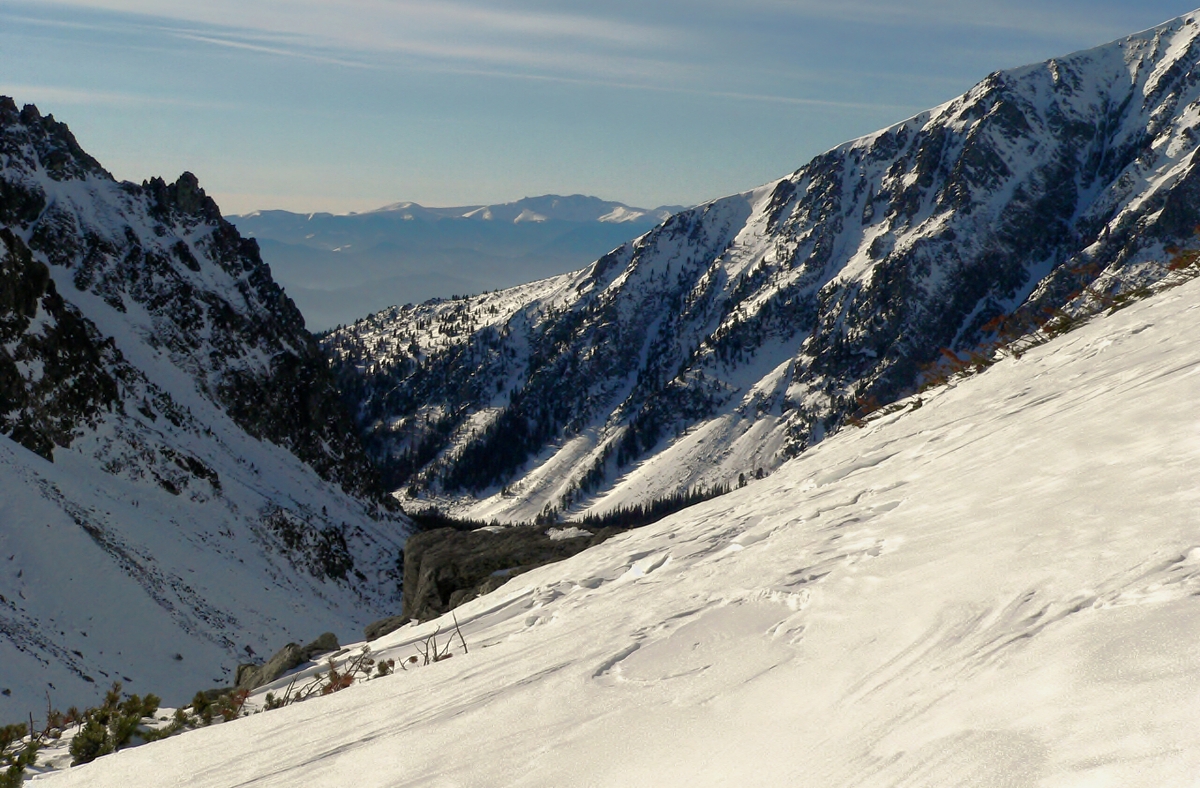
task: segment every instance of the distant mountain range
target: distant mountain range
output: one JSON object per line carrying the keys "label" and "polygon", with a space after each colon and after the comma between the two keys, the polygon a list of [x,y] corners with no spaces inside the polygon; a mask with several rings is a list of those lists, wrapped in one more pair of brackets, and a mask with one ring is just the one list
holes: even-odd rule
{"label": "distant mountain range", "polygon": [[226,217],[245,235],[256,238],[273,275],[301,309],[311,330],[322,330],[352,321],[383,308],[458,294],[477,294],[576,270],[658,224],[683,207],[638,208],[593,197],[545,195],[502,204],[431,208],[404,201],[371,212],[343,215],[263,211]]}
{"label": "distant mountain range", "polygon": [[1005,334],[1100,307],[1165,276],[1180,249],[1194,249],[1200,212],[1200,26],[1187,17],[1114,43],[1039,64],[992,74],[963,96],[875,134],[838,146],[776,182],[684,211],[578,272],[495,294],[383,311],[325,338],[365,440],[392,482],[417,500],[484,518],[525,519],[539,514],[607,510],[698,486],[734,485],[776,468],[865,410],[905,395]]}

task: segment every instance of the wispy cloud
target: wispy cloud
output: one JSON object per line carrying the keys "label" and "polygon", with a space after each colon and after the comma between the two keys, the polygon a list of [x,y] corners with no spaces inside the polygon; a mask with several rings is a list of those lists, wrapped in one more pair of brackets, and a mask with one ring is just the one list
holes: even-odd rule
{"label": "wispy cloud", "polygon": [[283,57],[291,57],[347,67],[369,67],[369,63],[362,60],[355,60],[345,57],[323,54],[301,46],[272,45],[268,43],[242,40],[237,38],[176,29],[166,29],[163,31],[180,39],[215,46],[241,50]]}
{"label": "wispy cloud", "polygon": [[[90,125],[97,153],[116,170],[203,170],[230,195],[244,189],[244,209],[290,200],[314,206],[361,198],[367,207],[405,197],[445,203],[553,189],[607,191],[646,203],[694,201],[793,169],[804,157],[952,98],[990,71],[1064,53],[1160,22],[1158,10],[1185,0],[991,0],[604,0],[142,0],[0,0],[0,91],[49,107],[92,104],[70,112]],[[194,97],[233,101],[232,112],[172,113],[170,107],[206,107]],[[101,112],[98,105],[157,109],[145,113]]]}
{"label": "wispy cloud", "polygon": [[[881,61],[868,51],[842,59],[805,58],[804,49],[835,46],[819,36],[832,23],[915,31],[932,26],[965,31],[1018,30],[1033,37],[1070,27],[1074,43],[1089,34],[1097,44],[1114,31],[1111,5],[1106,13],[1080,14],[1077,0],[1051,6],[1029,0],[997,0],[987,4],[950,0],[715,0],[613,0],[605,5],[551,4],[537,0],[253,0],[206,0],[200,3],[171,0],[40,0],[37,7],[61,10],[53,20],[28,11],[42,23],[87,28],[120,28],[156,33],[203,45],[356,68],[471,74],[701,95],[779,104],[848,109],[888,109],[876,101],[838,100],[840,90],[873,80],[894,84],[901,69]],[[919,77],[930,84],[941,81],[961,90],[960,80],[922,70]],[[753,25],[754,36],[738,37],[737,25]],[[891,108],[908,111],[915,107],[898,102]],[[990,67],[1004,67],[1018,62],[996,62]]]}
{"label": "wispy cloud", "polygon": [[403,0],[384,2],[377,0],[358,0],[344,4],[382,16],[390,15],[448,30],[461,30],[473,28],[491,33],[515,34],[519,36],[599,42],[620,47],[662,46],[672,34],[671,28],[639,24],[588,14],[540,13],[516,10],[502,10],[464,3]]}
{"label": "wispy cloud", "polygon": [[249,4],[238,0],[209,0],[205,3],[167,2],[160,0],[58,0],[58,4],[227,27],[231,20],[238,20],[239,26],[278,33],[309,34],[356,43],[384,43],[388,37],[406,28],[416,31],[438,30],[459,34],[513,35],[551,39],[568,39],[638,46],[661,44],[669,30],[592,14],[535,12],[518,8],[499,9],[486,4],[448,0],[260,0]]}
{"label": "wispy cloud", "polygon": [[227,103],[194,100],[170,96],[162,96],[113,91],[92,90],[42,84],[27,84],[0,82],[0,94],[13,98],[18,104],[25,103],[68,106],[73,105],[131,107],[169,106],[193,109],[228,109],[234,106]]}
{"label": "wispy cloud", "polygon": [[537,74],[566,76],[591,74],[614,79],[663,81],[685,75],[668,52],[697,44],[681,29],[666,25],[638,23],[587,13],[549,13],[516,8],[502,9],[476,2],[431,2],[427,0],[260,0],[250,4],[236,0],[208,0],[203,3],[165,3],[160,0],[58,0],[41,6],[105,13],[105,21],[83,23],[28,14],[25,21],[87,29],[123,24],[143,31],[153,29],[198,43],[348,66],[379,67],[397,66],[395,58],[448,68],[465,64]]}
{"label": "wispy cloud", "polygon": [[566,50],[583,46],[615,53],[668,47],[679,32],[668,27],[639,24],[600,15],[533,12],[517,9],[500,10],[480,4],[423,0],[262,0],[249,4],[236,0],[208,0],[203,3],[165,3],[160,0],[58,0],[57,5],[120,13],[241,32],[242,36],[290,37],[293,44],[375,52],[412,51],[456,57],[470,56],[507,61],[534,43],[540,48]]}
{"label": "wispy cloud", "polygon": [[508,79],[615,88],[627,90],[688,95],[758,103],[860,111],[886,111],[915,113],[928,107],[911,104],[896,104],[872,102],[831,100],[774,94],[716,90],[673,85],[669,86],[601,79],[532,74],[492,69],[456,68],[451,71],[456,74],[504,78]]}
{"label": "wispy cloud", "polygon": [[[993,29],[1041,35],[1054,35],[1066,30],[1083,37],[1117,36],[1130,32],[1123,25],[1122,14],[1111,5],[1078,0],[1049,4],[1032,0],[994,0],[984,3],[959,0],[841,0],[835,3],[824,0],[737,0],[736,7],[745,12],[770,14],[785,18],[833,19],[865,25],[896,27],[937,25],[947,27]],[[736,5],[729,0],[692,0],[696,5],[712,9],[730,9]],[[1163,22],[1172,12],[1164,12]]]}

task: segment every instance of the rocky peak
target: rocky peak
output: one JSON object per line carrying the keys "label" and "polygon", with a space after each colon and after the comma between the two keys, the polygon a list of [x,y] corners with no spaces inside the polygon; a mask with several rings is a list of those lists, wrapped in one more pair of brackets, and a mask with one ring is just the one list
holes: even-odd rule
{"label": "rocky peak", "polygon": [[[82,149],[66,125],[55,120],[53,115],[42,116],[35,105],[28,104],[19,110],[11,97],[0,96],[0,136],[4,141],[0,146],[0,156],[11,156],[23,148],[33,153],[42,165],[48,177],[58,180],[79,179],[91,174],[111,179],[111,175],[94,159]],[[32,164],[28,157],[25,162]]]}
{"label": "rocky peak", "polygon": [[29,105],[18,114],[10,99],[0,108],[0,215],[32,251],[59,269],[76,290],[100,297],[145,342],[168,353],[175,366],[196,380],[199,391],[219,404],[252,435],[281,444],[358,496],[369,494],[386,503],[342,409],[319,350],[293,303],[274,282],[252,239],[242,239],[190,172],[170,183],[155,177],[141,185],[119,184],[80,149],[67,127]]}
{"label": "rocky peak", "polygon": [[[189,172],[170,184],[157,178],[138,184],[116,181],[81,150],[65,125],[5,99],[0,102],[0,437],[0,542],[16,570],[0,575],[0,688],[0,714],[15,717],[53,686],[55,698],[82,704],[101,676],[125,675],[186,700],[200,686],[229,683],[243,647],[265,650],[311,629],[350,631],[397,608],[400,550],[410,526],[385,493],[338,396],[327,363],[297,308],[274,281],[254,242],[242,238]],[[136,613],[137,628],[118,619]],[[158,659],[166,648],[181,659]]]}
{"label": "rocky peak", "polygon": [[223,220],[216,204],[202,189],[196,176],[190,172],[184,172],[175,183],[169,185],[161,178],[155,177],[143,183],[143,188],[149,192],[153,201],[153,210],[165,217],[169,217],[173,214],[189,217],[213,224],[221,224]]}

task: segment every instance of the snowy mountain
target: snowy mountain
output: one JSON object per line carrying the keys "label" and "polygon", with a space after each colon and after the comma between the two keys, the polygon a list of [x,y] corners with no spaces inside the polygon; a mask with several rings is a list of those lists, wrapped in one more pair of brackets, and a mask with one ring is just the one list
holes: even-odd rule
{"label": "snowy mountain", "polygon": [[0,435],[0,648],[0,719],[14,720],[46,704],[46,692],[61,706],[88,701],[118,678],[131,690],[183,697],[208,686],[228,684],[235,664],[329,629],[343,637],[398,605],[397,558],[407,530],[363,452],[315,341],[250,242],[239,236],[189,173],[174,182],[118,183],[80,147],[65,125],[0,97]]}
{"label": "snowy mountain", "polygon": [[[1093,322],[953,386],[931,389],[899,411],[832,436],[761,481],[552,565],[534,570],[457,609],[465,651],[448,619],[400,629],[370,644],[374,658],[404,661],[433,637],[452,646],[453,658],[364,681],[332,694],[106,757],[46,778],[46,785],[124,788],[130,783],[224,788],[235,785],[474,786],[803,786],[877,788],[948,786],[1189,786],[1200,772],[1200,650],[1200,534],[1200,416],[1195,408],[1200,352],[1200,279]],[[257,692],[250,707],[313,680],[313,667]]]}
{"label": "snowy mountain", "polygon": [[679,207],[641,209],[592,197],[547,195],[502,204],[431,208],[405,201],[366,213],[342,215],[265,211],[227,217],[244,234],[256,238],[276,280],[287,289],[313,329],[327,329],[392,305],[421,302],[432,298],[497,289],[577,269],[663,221]]}
{"label": "snowy mountain", "polygon": [[386,468],[391,486],[460,514],[516,520],[554,512],[604,511],[694,487],[732,485],[775,469],[854,417],[915,390],[1011,333],[1102,307],[1163,277],[1181,248],[1195,247],[1199,200],[1200,24],[1190,15],[1105,46],[1031,66],[994,73],[963,96],[875,134],[836,147],[779,181],[682,212],[580,271],[497,293],[385,310],[326,338],[370,451]]}

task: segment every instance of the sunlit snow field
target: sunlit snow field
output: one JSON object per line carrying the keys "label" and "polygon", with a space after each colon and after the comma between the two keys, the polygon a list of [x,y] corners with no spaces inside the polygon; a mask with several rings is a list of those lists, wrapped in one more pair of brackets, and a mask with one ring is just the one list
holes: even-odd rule
{"label": "sunlit snow field", "polygon": [[[56,786],[686,786],[1177,786],[1200,781],[1200,364],[1200,280],[1092,323],[951,388],[925,393],[922,406],[833,436],[763,481],[530,573],[455,611],[470,651],[443,662],[352,686],[337,694],[189,733],[34,780]],[[404,628],[371,644],[379,656],[402,658],[441,622]]]}

